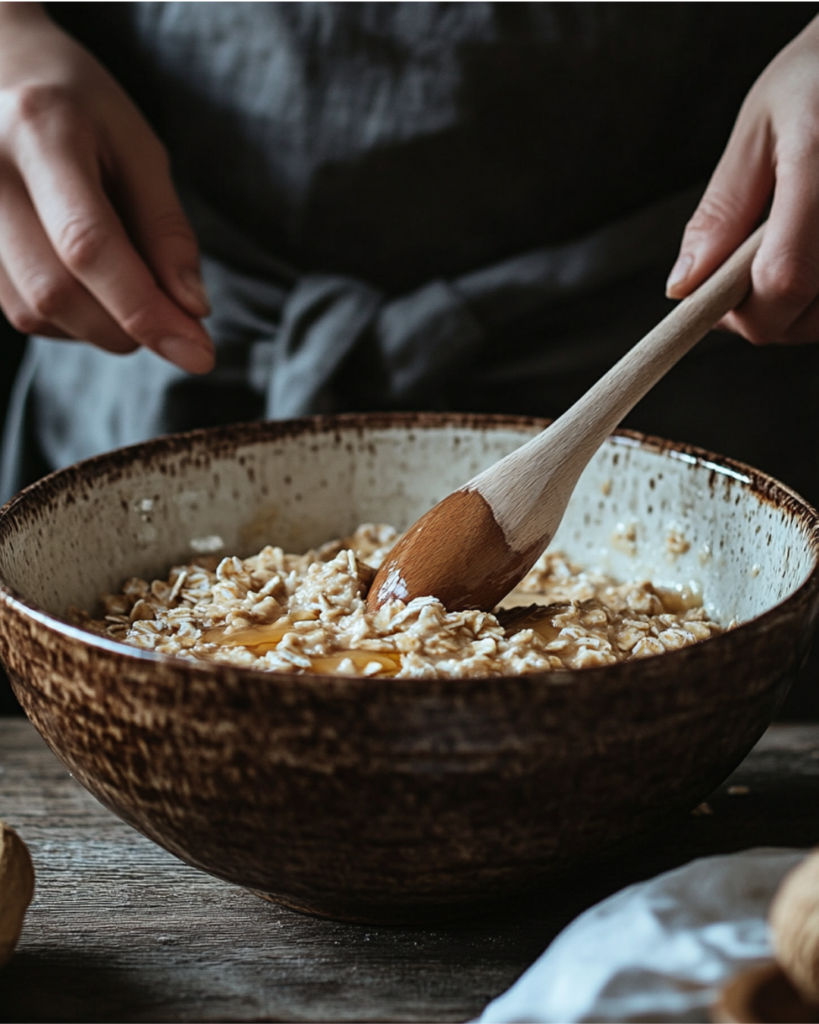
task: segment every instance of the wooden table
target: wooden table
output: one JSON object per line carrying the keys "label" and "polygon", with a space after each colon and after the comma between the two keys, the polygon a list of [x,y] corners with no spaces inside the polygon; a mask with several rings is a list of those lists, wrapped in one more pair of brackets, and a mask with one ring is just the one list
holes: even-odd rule
{"label": "wooden table", "polygon": [[0,816],[19,831],[31,849],[37,871],[37,889],[15,957],[0,973],[0,1020],[7,1021],[450,1021],[469,1019],[511,984],[542,951],[559,930],[585,908],[626,885],[701,856],[759,845],[807,847],[819,843],[819,724],[773,725],[741,767],[708,801],[710,812],[676,818],[632,853],[602,861],[495,917],[446,927],[392,928],[344,924],[311,918],[264,902],[250,893],[190,869],[119,821],[74,781],[25,719],[0,718]]}

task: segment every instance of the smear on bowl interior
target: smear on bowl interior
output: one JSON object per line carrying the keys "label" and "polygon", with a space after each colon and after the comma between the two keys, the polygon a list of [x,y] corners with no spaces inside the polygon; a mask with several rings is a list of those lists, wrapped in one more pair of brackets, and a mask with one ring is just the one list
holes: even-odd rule
{"label": "smear on bowl interior", "polygon": [[583,570],[558,552],[546,552],[514,592],[491,614],[478,611],[447,612],[434,597],[390,603],[371,616],[364,600],[375,571],[398,537],[390,526],[364,524],[351,535],[300,555],[269,546],[250,558],[205,556],[172,568],[166,580],[128,579],[119,593],[102,595],[102,617],[72,608],[72,620],[87,629],[139,648],[188,659],[225,662],[251,669],[391,677],[467,677],[593,667],[672,651],[723,632],[723,627],[708,618],[697,594],[686,588],[664,589],[646,581],[622,583],[600,573]]}

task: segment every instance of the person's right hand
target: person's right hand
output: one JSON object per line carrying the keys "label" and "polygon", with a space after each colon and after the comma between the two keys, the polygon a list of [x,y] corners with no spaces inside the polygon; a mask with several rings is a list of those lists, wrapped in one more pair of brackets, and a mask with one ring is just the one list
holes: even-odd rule
{"label": "person's right hand", "polygon": [[127,353],[143,345],[191,373],[207,372],[214,365],[213,345],[199,321],[209,310],[200,275],[197,241],[176,197],[165,149],[127,95],[93,57],[49,20],[38,3],[0,3],[0,304],[11,324],[23,333],[87,341],[110,352]]}

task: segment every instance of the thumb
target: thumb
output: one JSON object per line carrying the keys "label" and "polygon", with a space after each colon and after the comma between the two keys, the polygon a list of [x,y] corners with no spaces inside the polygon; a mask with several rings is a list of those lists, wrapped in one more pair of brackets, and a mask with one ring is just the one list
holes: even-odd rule
{"label": "thumb", "polygon": [[685,297],[707,279],[750,234],[760,220],[774,187],[774,171],[766,132],[744,130],[742,114],[694,214],[685,228],[678,257],[668,278],[665,292],[669,298],[678,299]]}
{"label": "thumb", "polygon": [[162,288],[184,310],[196,318],[206,317],[210,311],[210,304],[200,271],[199,246],[194,232],[183,210],[172,181],[169,164],[164,152],[157,143],[151,158],[128,162],[121,168],[124,190],[122,200],[126,208],[122,210],[134,242]]}

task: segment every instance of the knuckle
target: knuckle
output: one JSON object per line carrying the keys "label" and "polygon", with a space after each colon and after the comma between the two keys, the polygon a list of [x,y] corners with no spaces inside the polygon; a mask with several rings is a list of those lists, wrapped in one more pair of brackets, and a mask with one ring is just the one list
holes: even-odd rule
{"label": "knuckle", "polygon": [[105,248],[107,237],[107,233],[101,224],[92,218],[84,217],[76,217],[67,221],[60,230],[56,242],[56,248],[64,264],[71,269],[80,273],[92,267],[98,263]]}
{"label": "knuckle", "polygon": [[70,308],[75,297],[75,290],[71,281],[60,276],[47,275],[41,275],[29,281],[25,292],[29,305],[35,314],[45,320],[53,321],[61,319]]}
{"label": "knuckle", "polygon": [[761,347],[768,345],[774,340],[775,336],[770,326],[761,321],[759,317],[750,316],[743,312],[734,311],[723,318],[722,324],[727,331],[743,338],[754,346]]}
{"label": "knuckle", "polygon": [[48,325],[31,310],[22,305],[5,308],[6,317],[13,328],[20,333],[27,335],[43,333],[48,329]]}
{"label": "knuckle", "polygon": [[724,229],[725,225],[734,219],[735,212],[730,201],[720,194],[713,192],[705,195],[686,227],[686,236],[707,236]]}
{"label": "knuckle", "polygon": [[819,291],[819,268],[815,261],[803,255],[792,252],[766,262],[760,270],[759,288],[775,302],[779,301],[788,304],[807,304]]}
{"label": "knuckle", "polygon": [[74,105],[65,87],[49,83],[31,83],[21,87],[14,93],[12,119],[19,126],[31,126],[56,113],[65,116],[73,109]]}

